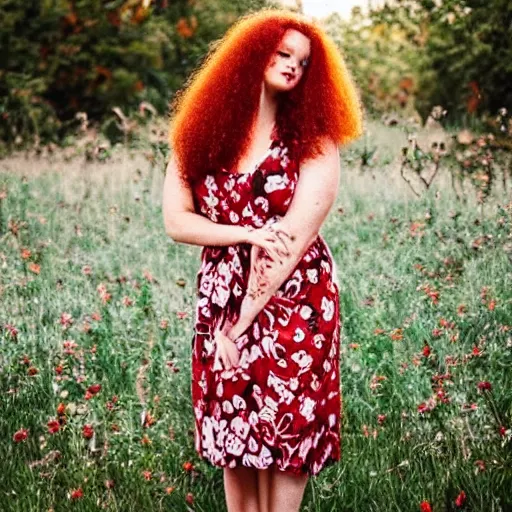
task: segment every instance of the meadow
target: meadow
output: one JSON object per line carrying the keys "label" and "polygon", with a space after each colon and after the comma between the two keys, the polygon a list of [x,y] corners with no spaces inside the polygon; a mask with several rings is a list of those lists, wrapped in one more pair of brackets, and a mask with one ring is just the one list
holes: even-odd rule
{"label": "meadow", "polygon": [[[222,472],[199,459],[193,449],[193,418],[190,396],[190,359],[200,247],[174,243],[164,231],[161,207],[163,163],[148,157],[148,148],[117,148],[104,162],[63,158],[59,152],[49,156],[16,154],[0,161],[0,511],[223,511]],[[399,174],[401,148],[408,143],[404,129],[371,122],[366,138],[378,149],[373,167],[362,170],[358,164],[365,141],[361,140],[342,150],[342,178],[338,199],[321,231],[336,260],[340,284],[342,327],[341,373],[343,402],[342,459],[308,484],[302,510],[309,512],[512,511],[512,198],[500,188],[482,205],[468,187],[465,202],[458,201],[442,168],[429,190],[416,197]]]}

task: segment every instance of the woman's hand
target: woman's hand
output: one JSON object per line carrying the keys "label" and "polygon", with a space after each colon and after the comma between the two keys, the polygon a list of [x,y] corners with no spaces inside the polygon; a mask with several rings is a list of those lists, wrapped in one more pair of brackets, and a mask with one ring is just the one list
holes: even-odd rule
{"label": "woman's hand", "polygon": [[240,356],[236,343],[228,337],[227,332],[232,326],[221,329],[215,329],[214,338],[216,349],[214,363],[214,368],[220,365],[226,370],[232,369],[238,365]]}
{"label": "woman's hand", "polygon": [[263,249],[272,260],[282,265],[283,261],[282,258],[285,257],[290,256],[289,241],[293,241],[293,237],[291,237],[282,230],[276,229],[270,224],[267,224],[259,229],[251,227],[247,227],[248,231],[247,242],[252,245]]}

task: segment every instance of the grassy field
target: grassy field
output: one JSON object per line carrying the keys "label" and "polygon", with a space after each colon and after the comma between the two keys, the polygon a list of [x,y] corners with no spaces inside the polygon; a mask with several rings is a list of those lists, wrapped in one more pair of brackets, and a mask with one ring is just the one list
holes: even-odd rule
{"label": "grassy field", "polygon": [[[221,471],[198,459],[194,451],[189,365],[200,247],[174,243],[164,232],[161,208],[162,166],[151,166],[143,151],[116,151],[106,163],[40,159],[19,155],[0,162],[0,511],[113,511],[225,511]],[[378,148],[378,165],[363,174],[355,164],[362,141],[343,152],[343,175],[338,201],[321,231],[336,259],[341,287],[342,340],[341,367],[343,401],[342,462],[327,469],[307,486],[303,511],[512,511],[512,455],[512,199],[493,196],[482,209],[468,189],[468,204],[457,203],[443,171],[428,193],[416,199],[398,174],[398,159],[406,138],[402,130],[372,124],[369,138]]]}

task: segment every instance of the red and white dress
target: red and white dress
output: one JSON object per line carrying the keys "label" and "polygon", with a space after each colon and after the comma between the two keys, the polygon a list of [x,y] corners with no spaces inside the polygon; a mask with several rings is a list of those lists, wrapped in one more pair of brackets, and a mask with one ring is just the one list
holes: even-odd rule
{"label": "red and white dress", "polygon": [[[200,456],[217,466],[230,468],[241,466],[263,469],[275,464],[281,470],[299,474],[317,475],[326,465],[340,459],[340,419],[342,398],[339,374],[339,347],[340,333],[339,288],[334,259],[323,238],[319,235],[306,251],[299,263],[246,331],[236,341],[241,356],[239,367],[228,371],[214,367],[215,351],[213,333],[225,314],[233,323],[237,319],[247,286],[250,268],[250,245],[204,246],[201,255],[201,265],[197,275],[197,296],[192,363],[192,396],[195,419],[195,447]],[[272,143],[262,161],[249,173],[238,173],[224,169],[208,175],[194,186],[193,193],[197,212],[217,223],[260,227],[285,215],[291,202],[298,179],[299,169],[292,153],[274,132]]]}

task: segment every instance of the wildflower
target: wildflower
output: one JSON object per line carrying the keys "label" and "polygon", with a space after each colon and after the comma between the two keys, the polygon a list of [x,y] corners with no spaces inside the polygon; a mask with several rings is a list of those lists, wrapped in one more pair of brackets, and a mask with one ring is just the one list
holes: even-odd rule
{"label": "wildflower", "polygon": [[166,319],[162,319],[160,323],[160,328],[163,330],[167,329],[169,324],[168,320]]}
{"label": "wildflower", "polygon": [[422,352],[424,357],[429,357],[431,353],[431,348],[426,342],[424,346]]}
{"label": "wildflower", "polygon": [[5,331],[7,331],[7,332],[11,338],[12,339],[16,340],[19,332],[14,325],[10,324],[5,324],[4,327]]}
{"label": "wildflower", "polygon": [[126,296],[124,296],[122,300],[122,304],[126,307],[132,306],[133,305],[133,301],[130,297]]}
{"label": "wildflower", "polygon": [[63,312],[60,317],[59,321],[62,326],[64,330],[69,328],[73,323],[73,319],[71,315],[67,312]]}
{"label": "wildflower", "polygon": [[105,480],[105,486],[107,489],[111,489],[114,488],[115,482],[114,484],[114,480]]}
{"label": "wildflower", "polygon": [[94,435],[94,429],[92,425],[90,424],[86,424],[83,426],[82,433],[83,437],[86,439],[91,439]]}
{"label": "wildflower", "polygon": [[28,266],[28,268],[31,272],[35,274],[39,274],[41,269],[40,265],[33,262]]}
{"label": "wildflower", "polygon": [[486,468],[485,463],[483,460],[477,460],[476,459],[475,464],[478,468],[478,471],[481,472],[485,471]]}
{"label": "wildflower", "polygon": [[142,470],[142,474],[145,480],[147,481],[151,480],[152,472],[148,470],[144,470],[143,472]]}
{"label": "wildflower", "polygon": [[381,425],[382,425],[386,419],[387,416],[384,414],[380,414],[377,416],[377,420],[380,426]]}
{"label": "wildflower", "polygon": [[385,332],[385,330],[380,328],[376,328],[373,333],[374,335],[378,335],[386,333]]}
{"label": "wildflower", "polygon": [[73,489],[71,490],[70,497],[73,500],[81,499],[82,498],[84,494],[82,488],[80,487],[81,488]]}
{"label": "wildflower", "polygon": [[185,501],[190,505],[193,505],[194,501],[194,497],[192,493],[188,492],[185,497]]}
{"label": "wildflower", "polygon": [[58,420],[54,419],[50,420],[47,423],[48,430],[50,434],[54,434],[58,432],[60,429],[60,424]]}
{"label": "wildflower", "polygon": [[26,248],[22,248],[20,252],[21,254],[21,258],[25,260],[26,260],[30,258],[32,253],[31,253],[30,249]]}
{"label": "wildflower", "polygon": [[24,441],[28,436],[28,430],[24,428],[22,428],[15,432],[15,434],[13,436],[13,441],[17,443]]}
{"label": "wildflower", "polygon": [[479,387],[477,388],[483,391],[490,391],[492,390],[492,386],[490,382],[488,381],[480,381],[477,386]]}
{"label": "wildflower", "polygon": [[28,368],[27,373],[30,376],[38,375],[39,371],[36,367],[32,366]]}
{"label": "wildflower", "polygon": [[390,334],[390,336],[391,340],[396,341],[402,340],[403,338],[402,329],[400,328],[396,328],[398,329],[394,329]]}
{"label": "wildflower", "polygon": [[434,337],[438,337],[442,336],[443,332],[443,330],[438,328],[434,328],[432,331],[432,336]]}
{"label": "wildflower", "polygon": [[91,267],[88,265],[84,265],[82,268],[82,274],[85,275],[91,275],[92,271]]}
{"label": "wildflower", "polygon": [[464,491],[462,490],[456,498],[455,501],[455,505],[458,507],[462,507],[466,500],[466,495]]}
{"label": "wildflower", "polygon": [[168,486],[170,487],[166,487],[165,490],[166,494],[169,495],[173,492],[174,492],[175,488],[174,486]]}
{"label": "wildflower", "polygon": [[177,310],[176,315],[178,318],[179,319],[184,319],[188,317],[188,313],[184,311],[178,311]]}
{"label": "wildflower", "polygon": [[427,501],[422,501],[420,504],[420,511],[423,512],[432,512],[432,508],[429,502]]}
{"label": "wildflower", "polygon": [[193,464],[189,461],[185,461],[182,466],[185,471],[189,472],[193,470],[194,468]]}
{"label": "wildflower", "polygon": [[101,384],[93,384],[88,387],[87,391],[89,391],[92,395],[96,395],[101,389]]}
{"label": "wildflower", "polygon": [[61,416],[65,414],[65,408],[66,410],[65,404],[61,402],[57,407],[57,413],[60,417]]}

